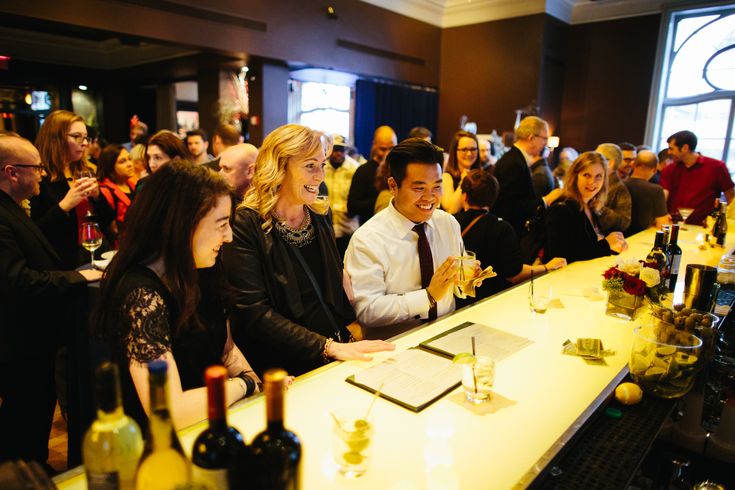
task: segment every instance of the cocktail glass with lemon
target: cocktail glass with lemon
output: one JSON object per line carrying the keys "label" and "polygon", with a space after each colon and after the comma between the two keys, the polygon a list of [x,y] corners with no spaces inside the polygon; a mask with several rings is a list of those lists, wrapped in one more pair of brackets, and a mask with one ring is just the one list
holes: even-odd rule
{"label": "cocktail glass with lemon", "polygon": [[478,404],[489,401],[492,397],[492,388],[494,384],[495,374],[495,361],[491,358],[486,356],[474,355],[467,353],[461,353],[454,357],[454,363],[462,365],[462,385],[466,400],[472,403]]}
{"label": "cocktail glass with lemon", "polygon": [[333,447],[334,457],[338,467],[339,473],[349,478],[358,477],[365,473],[368,467],[370,445],[374,427],[365,419],[357,419],[346,417],[339,417],[335,416],[333,426]]}
{"label": "cocktail glass with lemon", "polygon": [[477,272],[476,261],[476,256],[474,252],[470,251],[465,251],[463,255],[457,257],[457,268],[459,281],[454,288],[454,293],[457,298],[464,299],[468,296],[475,297],[474,280]]}

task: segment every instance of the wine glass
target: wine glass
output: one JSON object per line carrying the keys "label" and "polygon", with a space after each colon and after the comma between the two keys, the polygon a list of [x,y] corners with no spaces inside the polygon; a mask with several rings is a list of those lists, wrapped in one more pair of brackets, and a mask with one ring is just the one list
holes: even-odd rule
{"label": "wine glass", "polygon": [[[75,185],[78,185],[80,180],[88,178],[96,179],[96,175],[90,168],[85,168],[80,170],[75,171],[74,176]],[[86,216],[88,217],[93,215],[91,209],[87,209]],[[89,201],[89,198],[86,199]]]}
{"label": "wine glass", "polygon": [[94,251],[98,249],[101,245],[103,236],[99,224],[91,221],[86,221],[80,224],[79,232],[80,234],[80,241],[83,247],[91,253],[91,266],[94,270]]}
{"label": "wine glass", "polygon": [[694,212],[694,208],[679,208],[678,210],[683,220],[683,224],[682,225],[681,230],[686,230],[688,229],[684,227],[684,224],[690,215]]}

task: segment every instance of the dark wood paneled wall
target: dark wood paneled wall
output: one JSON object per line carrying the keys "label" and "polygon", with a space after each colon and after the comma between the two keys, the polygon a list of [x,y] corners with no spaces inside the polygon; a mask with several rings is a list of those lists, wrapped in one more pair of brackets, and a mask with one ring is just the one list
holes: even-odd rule
{"label": "dark wood paneled wall", "polygon": [[448,145],[454,132],[459,129],[459,118],[463,115],[478,123],[478,132],[484,133],[496,130],[512,129],[515,116],[514,110],[525,106],[538,97],[544,28],[547,15],[541,14],[445,29],[442,34],[441,57],[441,77],[439,97],[438,144]]}
{"label": "dark wood paneled wall", "polygon": [[514,111],[536,100],[541,114],[549,123],[553,134],[559,134],[562,146],[572,146],[579,149],[594,149],[598,143],[607,141],[618,142],[626,140],[637,144],[643,141],[661,15],[654,15],[571,26],[544,14],[540,14],[443,30],[442,40],[438,144],[448,144],[452,135],[458,128],[460,116],[464,114],[478,123],[478,132],[512,130],[515,117]]}
{"label": "dark wood paneled wall", "polygon": [[580,150],[593,150],[599,143],[627,141],[637,145],[643,142],[660,25],[660,14],[632,18],[570,26],[566,61],[567,65],[560,127],[561,145],[574,147]]}

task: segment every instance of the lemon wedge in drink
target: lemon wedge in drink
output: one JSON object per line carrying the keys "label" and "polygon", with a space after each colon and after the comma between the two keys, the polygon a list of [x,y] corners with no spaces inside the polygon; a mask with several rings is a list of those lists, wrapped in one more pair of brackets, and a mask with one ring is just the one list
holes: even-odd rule
{"label": "lemon wedge in drink", "polygon": [[454,356],[453,361],[453,363],[458,364],[471,364],[475,362],[475,357],[474,355],[470,353],[464,352],[465,353],[460,353]]}

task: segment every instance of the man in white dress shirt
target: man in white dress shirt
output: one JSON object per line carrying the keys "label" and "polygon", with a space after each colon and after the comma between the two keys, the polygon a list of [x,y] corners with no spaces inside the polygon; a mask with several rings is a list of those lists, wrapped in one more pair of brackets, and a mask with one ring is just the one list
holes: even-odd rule
{"label": "man in white dress shirt", "polygon": [[388,182],[393,198],[389,206],[374,216],[354,233],[345,255],[345,268],[351,278],[354,295],[354,307],[366,338],[388,338],[429,320],[451,313],[455,308],[453,286],[457,275],[456,260],[463,248],[459,224],[454,217],[438,208],[442,195],[442,149],[420,138],[409,138],[394,147],[386,159],[391,173]]}

